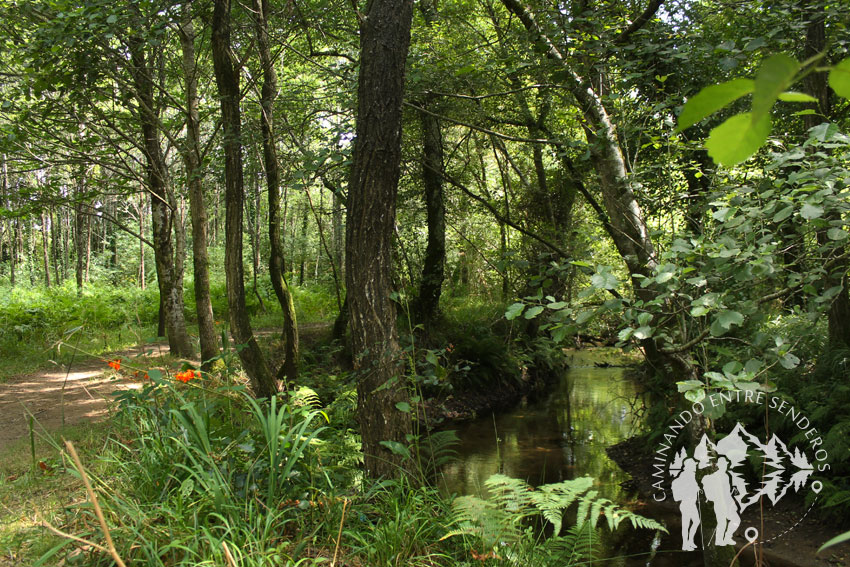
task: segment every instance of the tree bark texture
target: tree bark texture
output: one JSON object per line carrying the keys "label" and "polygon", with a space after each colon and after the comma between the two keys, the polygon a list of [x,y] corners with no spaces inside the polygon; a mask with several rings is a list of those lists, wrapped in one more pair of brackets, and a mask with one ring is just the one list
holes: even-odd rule
{"label": "tree bark texture", "polygon": [[151,196],[152,233],[154,246],[156,270],[161,298],[161,305],[165,329],[171,353],[179,357],[190,357],[194,355],[194,350],[187,331],[183,310],[184,306],[182,285],[177,285],[182,279],[182,274],[177,273],[172,242],[173,223],[177,213],[169,201],[165,161],[160,142],[160,134],[154,94],[153,66],[145,51],[146,42],[138,36],[132,36],[128,42],[131,55],[131,71],[136,98],[138,103],[145,159],[147,188]]}
{"label": "tree bark texture", "polygon": [[439,314],[439,304],[445,273],[446,247],[445,228],[446,224],[442,176],[437,172],[442,172],[444,167],[444,154],[439,120],[432,114],[420,113],[423,141],[423,181],[425,193],[427,228],[427,242],[417,303],[418,316],[427,330]]}
{"label": "tree bark texture", "polygon": [[229,313],[233,337],[238,346],[238,354],[256,395],[262,398],[271,397],[278,392],[277,384],[253,334],[246,306],[245,297],[242,238],[244,186],[242,155],[239,77],[231,47],[231,0],[215,0],[212,23],[212,50],[216,81],[221,102],[225,163],[225,267]]}
{"label": "tree bark texture", "polygon": [[192,234],[195,304],[198,320],[202,370],[209,371],[212,359],[219,355],[219,342],[214,325],[214,314],[211,301],[210,290],[209,258],[207,249],[208,223],[203,186],[203,173],[201,165],[199,105],[198,88],[198,71],[195,61],[195,33],[190,4],[185,7],[185,16],[179,31],[182,49],[182,64],[183,68],[186,110],[186,146],[182,152],[188,180]]}
{"label": "tree bark texture", "polygon": [[397,403],[407,400],[408,396],[400,362],[395,306],[391,298],[392,249],[401,152],[402,109],[405,63],[409,45],[413,0],[370,0],[361,22],[361,49],[356,136],[350,176],[346,233],[346,282],[355,370],[359,373],[358,392],[358,420],[360,425],[366,472],[371,477],[398,476],[402,470],[402,457],[380,445],[384,441],[407,445],[412,428],[410,415],[395,408]]}

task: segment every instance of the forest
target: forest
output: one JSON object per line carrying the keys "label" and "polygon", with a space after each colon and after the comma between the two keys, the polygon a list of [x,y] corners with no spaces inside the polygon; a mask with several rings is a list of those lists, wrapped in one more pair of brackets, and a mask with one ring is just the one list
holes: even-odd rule
{"label": "forest", "polygon": [[824,0],[0,0],[0,566],[533,566],[848,565],[850,552],[850,3]]}

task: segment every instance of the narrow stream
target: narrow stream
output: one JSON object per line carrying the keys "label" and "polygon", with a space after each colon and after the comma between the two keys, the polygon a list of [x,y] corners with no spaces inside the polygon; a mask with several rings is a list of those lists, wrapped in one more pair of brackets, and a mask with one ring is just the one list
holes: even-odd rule
{"label": "narrow stream", "polygon": [[[600,495],[627,507],[635,501],[635,494],[624,489],[621,484],[629,478],[607,455],[605,449],[629,437],[639,429],[640,424],[635,412],[639,387],[625,376],[625,368],[616,365],[624,362],[615,350],[595,349],[588,351],[573,351],[569,363],[570,367],[552,387],[550,393],[532,402],[524,402],[512,411],[484,417],[459,426],[457,430],[460,441],[458,449],[459,459],[444,468],[441,484],[447,493],[484,495],[483,483],[492,474],[501,473],[525,480],[534,486],[586,476],[594,477]],[[604,562],[606,566],[648,565],[648,555],[654,534],[646,530],[640,532],[622,527],[615,535],[604,535],[602,557],[620,557]],[[681,555],[676,562],[669,563],[656,557],[650,565],[684,565]],[[638,554],[628,560],[621,556]]]}
{"label": "narrow stream", "polygon": [[500,473],[525,480],[534,486],[590,475],[597,480],[602,495],[613,500],[623,499],[627,496],[619,485],[629,477],[606,455],[605,448],[630,436],[636,426],[632,405],[638,390],[636,385],[624,377],[624,367],[598,367],[597,364],[609,364],[614,355],[593,351],[577,351],[571,355],[570,367],[552,387],[550,394],[532,402],[524,402],[512,411],[485,417],[459,426],[457,432],[461,441],[458,450],[460,459],[443,470],[447,491],[461,494],[480,494],[484,482],[491,474]]}

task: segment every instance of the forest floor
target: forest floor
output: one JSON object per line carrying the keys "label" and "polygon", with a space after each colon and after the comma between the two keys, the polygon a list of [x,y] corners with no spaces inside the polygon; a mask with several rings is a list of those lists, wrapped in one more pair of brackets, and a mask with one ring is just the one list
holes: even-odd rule
{"label": "forest floor", "polygon": [[[30,415],[34,419],[36,434],[47,432],[54,433],[68,427],[89,424],[106,418],[113,405],[113,393],[128,387],[137,387],[143,382],[134,380],[134,372],[115,373],[108,368],[107,361],[121,358],[123,365],[142,368],[155,364],[159,366],[170,359],[167,343],[149,343],[101,357],[84,359],[71,365],[70,371],[63,365],[17,377],[0,385],[0,456],[25,443],[30,434]],[[785,508],[770,509],[765,515],[765,525],[773,534],[801,519],[793,530],[767,547],[765,553],[771,566],[830,567],[850,564],[850,555],[845,546],[839,546],[817,555],[818,545],[845,530],[810,517],[799,518],[801,510]],[[612,457],[632,474],[639,492],[650,493],[651,463],[640,455],[636,445],[627,441],[611,449]],[[307,336],[324,333],[326,325],[310,325]],[[678,509],[662,510],[670,519],[677,515]],[[679,527],[673,524],[670,531],[678,531]],[[653,514],[648,508],[644,513]],[[261,331],[257,334],[271,334]]]}
{"label": "forest floor", "polygon": [[130,349],[114,353],[102,358],[88,358],[71,364],[71,368],[61,365],[14,378],[0,385],[0,452],[28,437],[30,433],[30,416],[32,416],[36,433],[58,431],[64,427],[95,421],[105,418],[113,401],[111,394],[136,383],[125,374],[119,375],[111,371],[107,365],[107,360],[139,361],[153,357],[161,359],[169,354],[168,343],[149,343]]}

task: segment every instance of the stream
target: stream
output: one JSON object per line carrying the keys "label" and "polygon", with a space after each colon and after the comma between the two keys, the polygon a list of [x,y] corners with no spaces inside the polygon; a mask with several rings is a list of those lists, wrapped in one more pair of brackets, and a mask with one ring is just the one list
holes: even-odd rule
{"label": "stream", "polygon": [[[569,367],[551,387],[550,393],[532,401],[525,401],[511,411],[484,417],[458,426],[458,460],[445,466],[440,484],[446,493],[484,495],[484,480],[493,474],[500,473],[525,480],[534,486],[586,476],[594,477],[600,495],[631,509],[637,503],[635,493],[620,486],[630,476],[606,455],[606,448],[628,438],[640,429],[640,421],[635,412],[639,405],[637,384],[626,377],[626,368],[617,365],[628,363],[615,349],[570,351]],[[613,558],[602,563],[607,566],[668,565],[684,565],[682,553],[669,558],[648,555],[655,534],[648,530],[634,530],[624,524],[612,535],[604,528],[600,557]],[[638,512],[665,521],[659,514],[642,509]],[[664,537],[663,547],[669,547],[670,537]]]}

